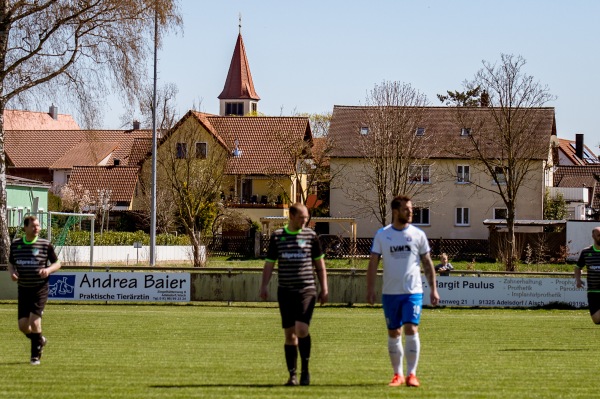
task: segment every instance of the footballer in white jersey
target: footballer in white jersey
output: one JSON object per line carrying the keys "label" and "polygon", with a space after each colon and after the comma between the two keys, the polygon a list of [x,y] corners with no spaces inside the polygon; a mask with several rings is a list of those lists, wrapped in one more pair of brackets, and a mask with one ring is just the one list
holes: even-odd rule
{"label": "footballer in white jersey", "polygon": [[425,232],[409,223],[402,231],[397,229],[391,224],[380,229],[375,235],[370,253],[378,254],[383,260],[383,294],[406,294],[423,293],[423,289],[421,279],[421,266],[420,268],[421,257],[430,252],[429,244]]}
{"label": "footballer in white jersey", "polygon": [[[430,249],[425,233],[412,225],[412,202],[408,196],[398,196],[392,200],[392,224],[378,230],[373,241],[367,275],[367,301],[372,305],[375,301],[375,283],[380,258],[383,258],[383,276],[382,303],[388,331],[388,352],[394,374],[389,386],[395,387],[405,384],[410,387],[419,387],[420,383],[416,376],[416,372],[420,353],[420,340],[418,330],[423,299],[423,290],[421,278],[421,262],[430,288],[430,301],[434,307],[439,303],[434,265],[429,253]],[[406,375],[403,370],[404,358],[406,358]],[[402,331],[404,331],[405,344],[402,346]]]}

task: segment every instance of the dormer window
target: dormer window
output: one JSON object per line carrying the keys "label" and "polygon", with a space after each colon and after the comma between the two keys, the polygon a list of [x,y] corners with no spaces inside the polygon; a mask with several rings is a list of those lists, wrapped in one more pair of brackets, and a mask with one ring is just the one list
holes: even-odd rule
{"label": "dormer window", "polygon": [[416,136],[424,136],[425,130],[425,128],[423,127],[418,127],[415,132]]}
{"label": "dormer window", "polygon": [[470,136],[471,134],[471,128],[465,127],[464,126],[461,130],[461,136]]}
{"label": "dormer window", "polygon": [[367,126],[361,126],[360,129],[360,134],[363,135],[367,135],[369,132],[369,127]]}

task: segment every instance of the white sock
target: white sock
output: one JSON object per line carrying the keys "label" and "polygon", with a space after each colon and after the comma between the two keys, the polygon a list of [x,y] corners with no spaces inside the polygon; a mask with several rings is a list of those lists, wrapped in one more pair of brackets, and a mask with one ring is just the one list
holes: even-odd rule
{"label": "white sock", "polygon": [[420,351],[420,343],[419,334],[417,333],[413,335],[405,335],[405,348],[407,364],[407,375],[416,374]]}
{"label": "white sock", "polygon": [[388,336],[388,351],[392,366],[395,374],[403,375],[402,370],[402,366],[403,350],[401,341],[401,337],[393,338]]}

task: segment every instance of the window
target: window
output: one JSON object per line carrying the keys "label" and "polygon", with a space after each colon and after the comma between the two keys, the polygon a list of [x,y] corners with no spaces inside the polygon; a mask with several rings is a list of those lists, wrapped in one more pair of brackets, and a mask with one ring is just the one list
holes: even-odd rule
{"label": "window", "polygon": [[196,158],[199,159],[206,159],[207,157],[207,143],[205,142],[196,142]]}
{"label": "window", "polygon": [[493,211],[493,219],[506,219],[507,217],[507,208],[494,208]]}
{"label": "window", "polygon": [[412,183],[419,183],[421,184],[430,182],[430,165],[411,165],[409,168],[409,181]]}
{"label": "window", "polygon": [[469,215],[469,208],[456,208],[456,225],[461,226],[467,226],[470,224]]}
{"label": "window", "polygon": [[418,127],[416,130],[416,136],[423,136],[425,132],[425,128],[423,127]]}
{"label": "window", "polygon": [[244,110],[243,103],[241,102],[239,102],[234,103],[226,103],[225,106],[225,115],[232,115],[243,116],[244,114]]}
{"label": "window", "polygon": [[430,216],[429,208],[413,208],[413,224],[420,225],[429,225],[430,223],[430,219],[429,214]]}
{"label": "window", "polygon": [[177,143],[176,146],[176,158],[179,159],[183,159],[187,158],[187,143]]}
{"label": "window", "polygon": [[470,167],[467,165],[458,165],[457,168],[457,182],[460,183],[469,183],[470,181]]}
{"label": "window", "polygon": [[[583,159],[585,163],[590,164],[596,164],[600,163],[600,160],[594,155],[589,152],[588,151],[584,146],[583,151]],[[575,151],[576,149],[576,144],[574,143],[570,143],[570,145]]]}
{"label": "window", "polygon": [[257,103],[251,103],[251,106],[252,112],[256,113],[257,111]]}
{"label": "window", "polygon": [[467,136],[471,135],[471,128],[463,127],[461,130],[461,136]]}
{"label": "window", "polygon": [[494,169],[497,181],[500,184],[506,184],[506,178],[504,168],[499,166],[496,166]]}
{"label": "window", "polygon": [[369,127],[367,126],[364,126],[360,127],[360,134],[363,135],[367,135],[369,132]]}

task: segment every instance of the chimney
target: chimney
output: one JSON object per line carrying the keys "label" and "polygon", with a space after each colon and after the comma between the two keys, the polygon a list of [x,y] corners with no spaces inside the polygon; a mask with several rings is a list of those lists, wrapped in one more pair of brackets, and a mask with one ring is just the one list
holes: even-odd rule
{"label": "chimney", "polygon": [[120,159],[116,158],[115,157],[113,161],[114,165],[115,166],[119,166],[120,164]]}
{"label": "chimney", "polygon": [[140,122],[136,120],[134,120],[133,123],[133,130],[139,130],[140,128]]}
{"label": "chimney", "polygon": [[577,157],[581,160],[583,160],[584,144],[584,135],[582,134],[576,134],[575,144],[575,153]]}
{"label": "chimney", "polygon": [[49,115],[53,118],[51,119],[57,120],[58,118],[58,108],[52,104],[49,109]]}

